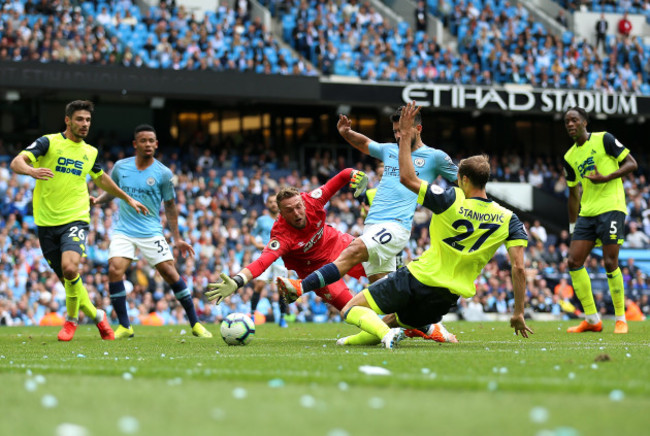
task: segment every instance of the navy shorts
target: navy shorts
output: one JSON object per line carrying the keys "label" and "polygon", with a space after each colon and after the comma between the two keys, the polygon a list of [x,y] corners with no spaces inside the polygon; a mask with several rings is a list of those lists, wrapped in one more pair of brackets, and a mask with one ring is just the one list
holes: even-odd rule
{"label": "navy shorts", "polygon": [[416,328],[441,321],[443,316],[448,313],[451,308],[456,306],[459,296],[444,288],[427,286],[416,279],[407,268],[403,267],[371,285],[368,290],[377,307],[385,314],[395,313],[400,324],[406,327]]}
{"label": "navy shorts", "polygon": [[87,256],[85,255],[86,240],[89,229],[89,224],[82,221],[75,221],[66,225],[48,227],[38,226],[38,237],[43,255],[57,275],[62,279],[63,275],[61,265],[61,256],[64,251],[73,251],[78,253],[83,257]]}
{"label": "navy shorts", "polygon": [[605,245],[622,244],[624,240],[624,228],[625,214],[620,211],[612,211],[591,217],[587,217],[579,216],[572,236],[572,240],[582,240],[595,241],[599,240]]}

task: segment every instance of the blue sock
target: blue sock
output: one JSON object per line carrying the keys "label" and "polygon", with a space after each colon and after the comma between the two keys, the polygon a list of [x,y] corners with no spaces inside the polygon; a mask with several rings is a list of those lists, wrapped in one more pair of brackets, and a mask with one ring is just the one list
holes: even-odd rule
{"label": "blue sock", "polygon": [[118,318],[119,324],[126,328],[130,328],[130,321],[128,315],[126,301],[126,293],[124,284],[123,280],[118,282],[109,282],[109,290],[111,302],[112,306],[116,313]]}
{"label": "blue sock", "polygon": [[185,311],[191,326],[193,327],[198,321],[198,317],[196,313],[191,295],[188,289],[186,284],[181,277],[177,282],[171,285],[173,291],[176,297],[183,307]]}
{"label": "blue sock", "polygon": [[329,263],[317,270],[307,276],[301,283],[303,293],[322,288],[341,279],[341,275],[337,267],[333,263]]}

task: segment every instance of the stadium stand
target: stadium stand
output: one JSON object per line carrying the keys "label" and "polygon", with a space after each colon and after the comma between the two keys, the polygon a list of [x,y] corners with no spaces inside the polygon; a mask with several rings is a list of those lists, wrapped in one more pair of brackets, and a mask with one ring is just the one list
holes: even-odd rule
{"label": "stadium stand", "polygon": [[442,0],[429,2],[429,9],[443,21],[458,40],[458,52],[452,51],[423,31],[415,32],[404,20],[393,26],[368,2],[344,1],[339,4],[332,1],[263,1],[281,24],[281,37],[286,46],[250,12],[222,5],[215,11],[208,10],[199,21],[182,6],[175,8],[163,0],[159,6],[147,8],[134,5],[130,1],[86,2],[74,8],[67,2],[52,2],[50,9],[17,0],[4,5],[0,21],[0,60],[52,62],[198,70],[225,70],[252,71],[263,74],[332,75],[355,77],[370,81],[413,81],[485,85],[515,83],[532,85],[539,88],[574,88],[650,95],[650,47],[639,38],[620,38],[613,33],[608,36],[605,56],[601,56],[588,41],[579,41],[569,29],[559,36],[552,34],[519,3],[516,7],[505,0]]}

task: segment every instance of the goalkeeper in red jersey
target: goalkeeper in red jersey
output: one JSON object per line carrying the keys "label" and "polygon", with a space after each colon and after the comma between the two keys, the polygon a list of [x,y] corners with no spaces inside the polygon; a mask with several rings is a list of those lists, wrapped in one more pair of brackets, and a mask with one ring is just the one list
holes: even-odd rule
{"label": "goalkeeper in red jersey", "polygon": [[[261,256],[232,277],[221,273],[222,282],[209,284],[205,294],[210,302],[215,300],[217,304],[263,272],[281,256],[287,269],[295,271],[300,278],[305,278],[310,273],[331,262],[354,240],[352,236],[341,232],[326,224],[326,212],[324,208],[334,194],[349,183],[356,197],[363,193],[367,184],[367,176],[363,172],[348,168],[340,172],[324,185],[308,193],[300,193],[296,188],[290,187],[283,188],[278,192],[276,200],[280,210],[280,215],[273,225],[270,240],[264,249]],[[315,292],[325,301],[340,311],[353,296],[342,279],[341,279]],[[347,274],[357,279],[366,275],[362,265],[358,264]]]}

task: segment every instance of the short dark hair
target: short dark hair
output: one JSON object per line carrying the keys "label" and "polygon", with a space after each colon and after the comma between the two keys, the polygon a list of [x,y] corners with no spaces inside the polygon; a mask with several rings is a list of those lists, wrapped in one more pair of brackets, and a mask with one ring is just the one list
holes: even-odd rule
{"label": "short dark hair", "polygon": [[285,199],[291,198],[295,196],[299,196],[301,194],[300,193],[297,188],[291,186],[288,186],[281,188],[279,192],[276,195],[276,201],[278,205],[279,206],[280,206],[280,202],[284,200]]}
{"label": "short dark hair", "polygon": [[582,108],[577,106],[575,106],[566,110],[563,116],[564,119],[568,113],[568,112],[573,111],[577,112],[581,117],[583,120],[588,122],[589,118],[588,114],[585,109]]}
{"label": "short dark hair", "polygon": [[144,131],[153,132],[155,135],[156,133],[155,129],[153,126],[146,124],[141,124],[134,128],[134,137],[139,133]]}
{"label": "short dark hair", "polygon": [[[402,110],[405,106],[400,106],[390,117],[391,122],[395,123],[399,122]],[[418,112],[415,116],[414,121],[414,125],[421,125],[422,123],[422,119],[421,112]]]}
{"label": "short dark hair", "polygon": [[482,154],[481,155],[477,155],[461,160],[458,169],[459,173],[459,177],[467,176],[475,187],[480,188],[484,188],[489,180],[491,171],[488,155]]}
{"label": "short dark hair", "polygon": [[65,110],[65,115],[70,118],[74,113],[78,111],[85,110],[92,114],[94,110],[94,105],[91,101],[85,100],[76,100],[67,104]]}

